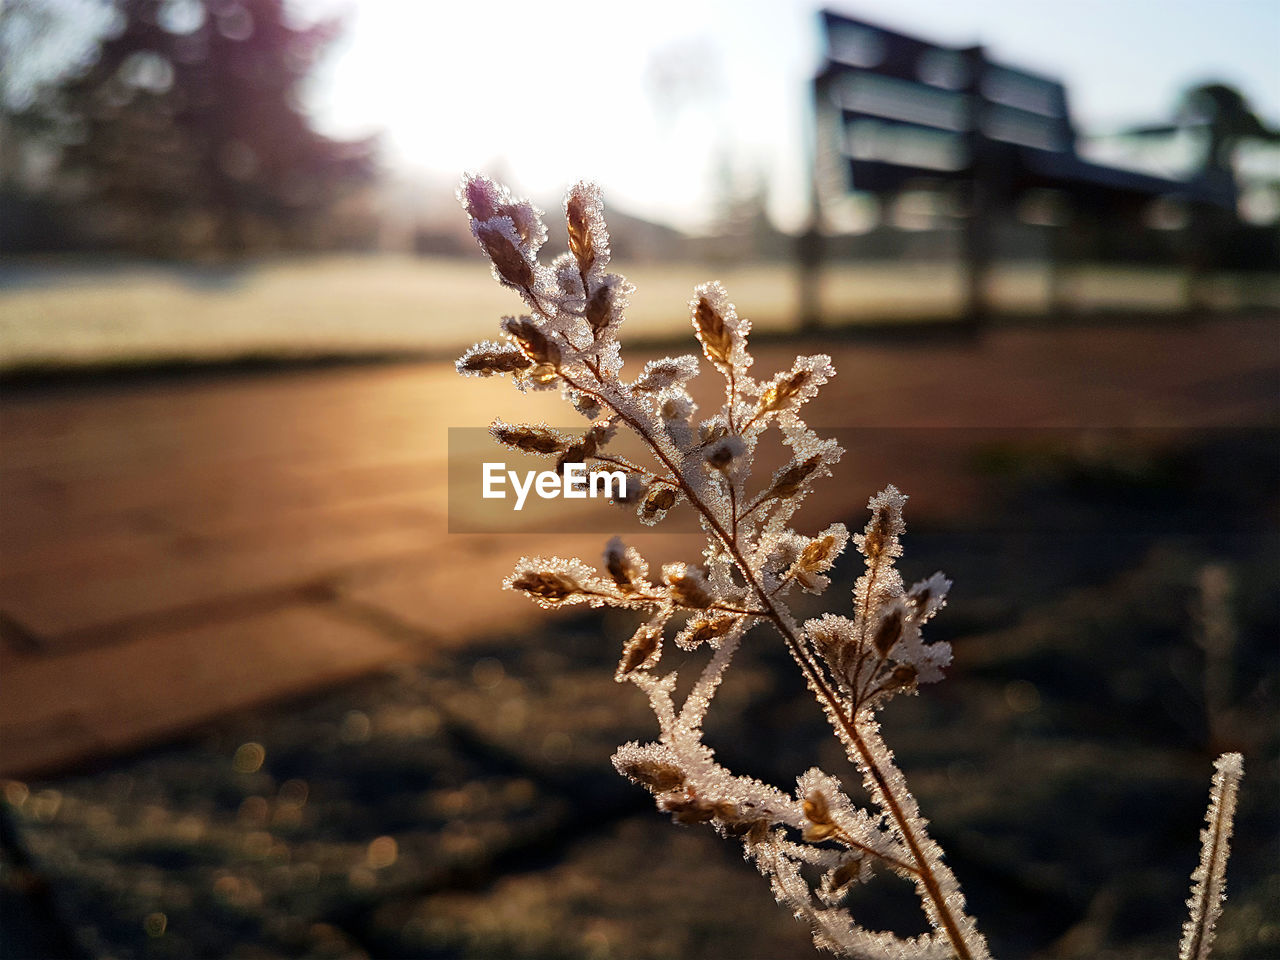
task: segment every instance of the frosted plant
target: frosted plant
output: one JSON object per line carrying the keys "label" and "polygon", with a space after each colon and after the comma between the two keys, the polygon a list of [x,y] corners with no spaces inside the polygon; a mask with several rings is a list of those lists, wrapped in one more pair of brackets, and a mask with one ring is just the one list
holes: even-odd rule
{"label": "frosted plant", "polygon": [[1225,875],[1239,782],[1243,774],[1243,758],[1238,752],[1221,755],[1216,762],[1209,807],[1206,814],[1206,828],[1201,832],[1202,848],[1200,861],[1192,876],[1191,897],[1186,901],[1191,913],[1184,927],[1178,960],[1207,960],[1214,940],[1216,923],[1220,915],[1222,902],[1225,898]]}
{"label": "frosted plant", "polygon": [[[618,772],[652,792],[658,808],[682,824],[702,823],[742,844],[745,855],[769,881],[778,901],[809,925],[816,945],[845,956],[869,958],[990,957],[957,882],[879,732],[876,712],[894,697],[941,679],[952,655],[947,643],[925,643],[921,628],[944,604],[950,582],[939,573],[907,588],[896,568],[906,497],[891,486],[869,499],[866,528],[853,535],[840,523],[806,535],[788,523],[816,481],[831,474],[843,451],[834,440],[818,438],[799,415],[835,372],[826,355],[806,356],[764,381],[753,378],[747,343],[750,328],[717,282],[697,286],[688,308],[704,359],[724,382],[723,403],[702,420],[687,386],[704,365],[695,354],[649,362],[634,380],[624,381],[618,331],[633,287],[608,269],[611,248],[596,185],[577,183],[565,198],[570,250],[544,266],[537,256],[547,234],[539,211],[485,177],[468,175],[458,191],[475,237],[491,262],[496,280],[518,293],[530,312],[501,320],[504,341],[477,343],[456,362],[465,376],[510,375],[520,390],[558,389],[591,424],[579,438],[539,425],[494,424],[490,432],[501,444],[566,463],[602,464],[628,472],[628,493],[642,523],[656,524],[681,501],[693,508],[708,539],[700,562],[672,563],[654,571],[636,549],[613,538],[598,569],[574,558],[524,557],[503,584],[548,608],[577,604],[630,608],[642,616],[639,628],[625,644],[614,678],[643,690],[659,723],[657,741],[622,745],[612,759]],[[871,806],[856,805],[836,778],[815,768],[800,775],[792,793],[730,772],[703,741],[703,719],[746,630],[763,623],[777,631],[863,781]],[[894,873],[913,883],[933,931],[910,939],[862,928],[845,906],[846,893],[879,872]],[[1205,956],[1218,904],[1239,761],[1221,761],[1210,812],[1211,832],[1224,837],[1197,872],[1188,932],[1195,957]],[[854,586],[851,616],[830,614],[798,624],[787,605],[794,590],[820,594],[830,585],[826,573],[852,540],[866,567]],[[688,694],[678,699],[676,672],[659,670],[668,628],[679,617],[672,639],[685,652],[706,648],[710,655]],[[762,483],[750,483],[758,441],[775,427],[791,458]],[[634,432],[653,459],[648,467],[608,448],[619,428]]]}

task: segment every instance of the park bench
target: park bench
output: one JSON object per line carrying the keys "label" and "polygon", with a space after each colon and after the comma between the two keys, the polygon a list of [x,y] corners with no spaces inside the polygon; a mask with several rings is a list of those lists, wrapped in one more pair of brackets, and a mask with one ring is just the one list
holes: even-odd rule
{"label": "park bench", "polygon": [[[981,46],[946,47],[826,10],[821,15],[827,42],[826,60],[814,83],[818,145],[815,167],[835,156],[848,178],[843,188],[887,197],[918,187],[952,189],[965,213],[966,319],[976,323],[986,312],[986,280],[992,256],[992,225],[1033,191],[1044,191],[1067,206],[1074,222],[1093,224],[1098,235],[1140,229],[1146,210],[1154,200],[1176,201],[1196,224],[1219,222],[1235,217],[1237,189],[1230,171],[1207,168],[1188,180],[1171,179],[1098,164],[1080,157],[1065,88],[1060,81],[1027,70],[990,61]],[[820,187],[815,183],[815,228],[800,253],[814,271],[822,257],[817,230],[821,204]]]}

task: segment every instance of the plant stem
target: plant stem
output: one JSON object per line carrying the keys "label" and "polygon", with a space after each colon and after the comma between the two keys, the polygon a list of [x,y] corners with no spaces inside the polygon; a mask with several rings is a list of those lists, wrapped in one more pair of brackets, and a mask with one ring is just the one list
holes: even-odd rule
{"label": "plant stem", "polygon": [[973,960],[973,954],[965,940],[951,905],[947,902],[935,872],[924,852],[922,842],[905,811],[903,801],[891,788],[889,772],[897,772],[890,761],[879,759],[859,729],[854,714],[856,708],[848,708],[826,681],[820,668],[791,624],[789,613],[758,581],[735,540],[724,528],[708,505],[701,501],[676,464],[672,462],[644,423],[620,408],[606,396],[605,385],[597,370],[593,368],[600,390],[583,387],[561,373],[562,378],[572,387],[592,396],[613,411],[630,426],[671,473],[694,508],[698,510],[731,556],[743,577],[762,605],[764,617],[772,622],[805,675],[807,681],[856,752],[862,766],[879,791],[886,809],[915,862],[913,873],[918,876],[958,960]]}

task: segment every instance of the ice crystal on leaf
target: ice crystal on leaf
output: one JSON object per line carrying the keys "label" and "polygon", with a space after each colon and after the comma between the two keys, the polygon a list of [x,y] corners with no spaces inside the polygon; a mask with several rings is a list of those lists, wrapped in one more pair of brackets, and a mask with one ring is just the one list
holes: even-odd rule
{"label": "ice crystal on leaf", "polygon": [[[599,189],[576,183],[564,201],[570,250],[545,267],[537,257],[546,235],[539,211],[483,176],[466,176],[458,194],[497,279],[523,297],[530,313],[502,319],[503,342],[480,342],[457,361],[459,373],[475,376],[511,375],[519,389],[558,387],[592,425],[577,439],[543,425],[493,424],[492,433],[503,444],[565,462],[601,463],[627,472],[627,498],[645,524],[656,524],[682,502],[695,512],[707,537],[701,560],[663,564],[655,575],[639,551],[616,537],[607,544],[598,570],[576,559],[524,557],[503,584],[547,608],[578,604],[627,608],[639,614],[635,631],[624,644],[614,677],[643,691],[657,720],[657,740],[620,746],[612,760],[619,773],[653,793],[657,808],[681,824],[705,824],[739,843],[785,907],[810,926],[815,945],[845,956],[864,958],[980,958],[990,956],[960,888],[879,732],[878,711],[894,696],[942,679],[952,657],[948,643],[924,641],[923,627],[944,605],[950,582],[940,572],[907,588],[895,564],[901,555],[906,497],[891,485],[869,499],[866,527],[854,536],[838,522],[816,532],[792,529],[790,520],[815,483],[832,475],[844,451],[806,426],[800,411],[836,373],[827,355],[804,356],[762,382],[751,378],[750,327],[718,282],[698,286],[688,306],[703,358],[724,382],[723,403],[698,423],[688,386],[702,364],[695,354],[653,360],[629,383],[621,379],[622,355],[617,336],[632,287],[608,271],[610,243]],[[702,723],[742,639],[754,625],[768,625],[779,635],[862,779],[866,799],[857,803],[835,777],[815,768],[799,776],[793,793],[730,772],[703,741]],[[1183,956],[1206,956],[1219,903],[1239,762],[1220,761]],[[895,874],[914,885],[932,932],[913,938],[863,928],[845,903],[847,892],[879,874]],[[820,595],[829,585],[828,571],[852,541],[864,561],[848,610],[796,623],[786,604],[794,589]],[[682,652],[710,651],[692,684],[678,703],[676,671],[660,669],[669,628]],[[751,477],[757,443],[774,426],[790,458],[762,482]],[[637,436],[650,462],[636,463],[609,446],[620,428]]]}
{"label": "ice crystal on leaf", "polygon": [[679,357],[668,357],[648,362],[642,372],[630,387],[634,392],[658,394],[673,387],[681,387],[699,374],[699,365],[697,357],[691,354]]}

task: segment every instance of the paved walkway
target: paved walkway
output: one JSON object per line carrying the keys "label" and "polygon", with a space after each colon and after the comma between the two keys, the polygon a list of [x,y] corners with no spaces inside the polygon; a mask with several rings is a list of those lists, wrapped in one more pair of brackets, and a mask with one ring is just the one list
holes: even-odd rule
{"label": "paved walkway", "polygon": [[[497,633],[512,634],[535,612],[496,585],[521,552],[597,553],[602,537],[449,536],[445,463],[448,426],[484,426],[493,417],[571,423],[557,396],[518,397],[505,383],[461,382],[446,365],[399,365],[242,375],[207,375],[61,388],[6,389],[0,405],[0,775],[23,776],[141,745],[251,704],[293,695]],[[1273,316],[1198,324],[998,330],[975,342],[934,342],[921,345],[800,344],[801,352],[831,351],[840,374],[811,421],[839,426],[1003,426],[1212,427],[1280,423],[1280,330]],[[913,492],[917,516],[964,509],[955,487],[942,482],[955,449],[922,451],[906,431],[846,461],[817,511],[834,516],[855,515],[869,493],[890,480]],[[757,371],[777,369],[792,348],[762,349]],[[675,556],[685,544],[658,536],[647,549]]]}

